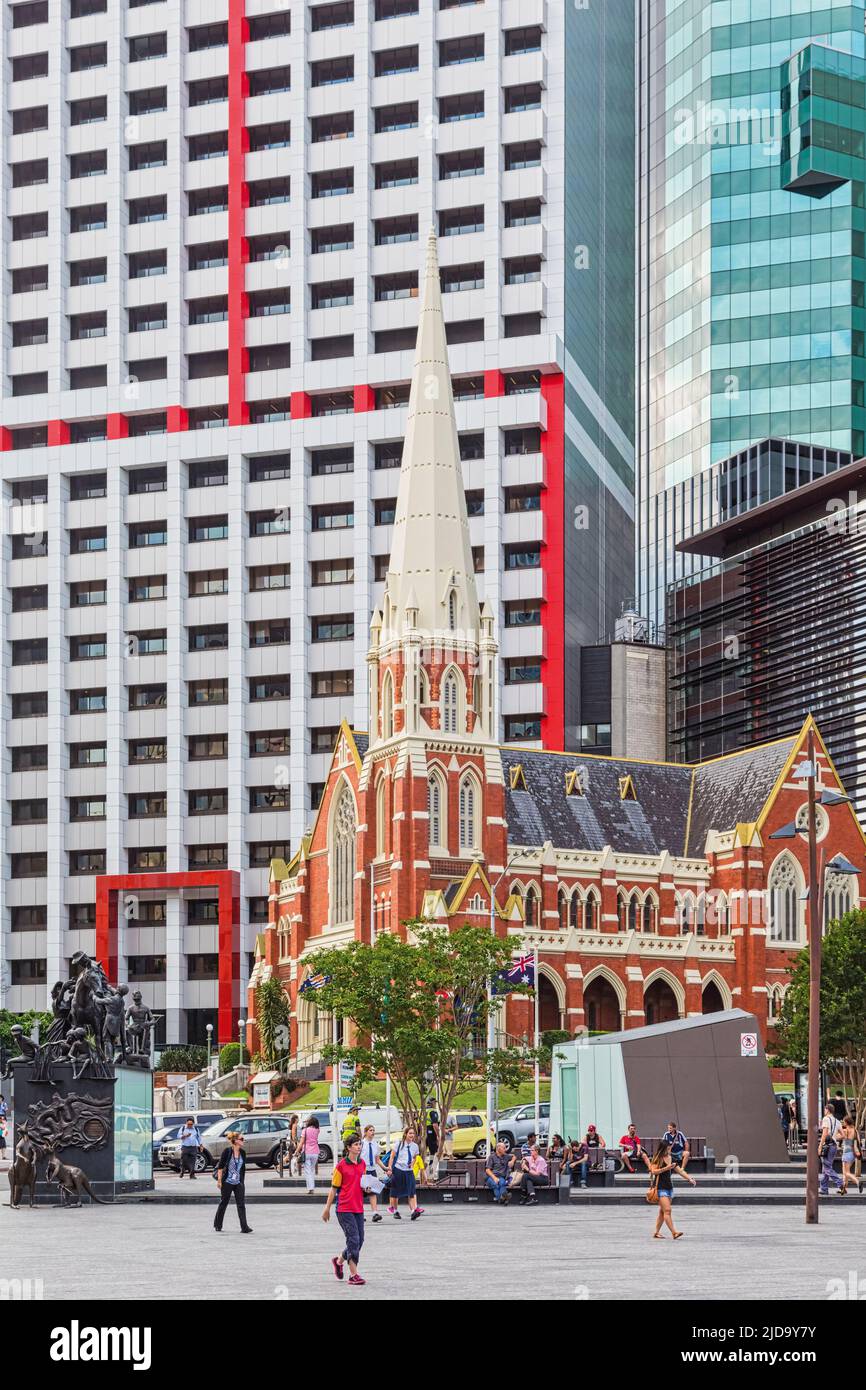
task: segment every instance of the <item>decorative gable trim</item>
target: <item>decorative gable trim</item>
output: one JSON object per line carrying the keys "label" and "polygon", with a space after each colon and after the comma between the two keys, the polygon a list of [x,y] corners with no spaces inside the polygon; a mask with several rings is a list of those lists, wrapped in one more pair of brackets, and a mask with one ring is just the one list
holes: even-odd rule
{"label": "decorative gable trim", "polygon": [[638,800],[634,783],[631,775],[627,774],[618,779],[620,800]]}
{"label": "decorative gable trim", "polygon": [[527,790],[527,786],[524,772],[522,764],[515,764],[509,768],[509,782],[511,791],[520,790]]}

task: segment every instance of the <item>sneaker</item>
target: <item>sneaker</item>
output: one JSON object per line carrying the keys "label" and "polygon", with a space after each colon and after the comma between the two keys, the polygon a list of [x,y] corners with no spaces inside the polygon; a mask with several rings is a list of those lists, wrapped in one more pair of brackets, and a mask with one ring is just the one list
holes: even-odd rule
{"label": "sneaker", "polygon": [[366,1284],[366,1280],[357,1274],[349,1277],[348,1282],[349,1285],[358,1286],[362,1286]]}
{"label": "sneaker", "polygon": [[535,1196],[528,1201],[527,1205],[538,1205],[538,1200]]}
{"label": "sneaker", "polygon": [[401,1220],[401,1215],[398,1210],[394,1209],[391,1213],[394,1219]]}
{"label": "sneaker", "polygon": [[424,1214],[424,1208],[416,1207],[412,1214],[410,1219],[413,1221],[417,1219]]}
{"label": "sneaker", "polygon": [[372,1223],[374,1224],[382,1221],[383,1219],[382,1214],[377,1213],[372,1216]]}
{"label": "sneaker", "polygon": [[343,1263],[338,1257],[332,1257],[331,1261],[335,1276],[338,1280],[342,1280],[344,1276]]}
{"label": "sneaker", "polygon": [[249,1234],[253,1233],[253,1229],[249,1227],[241,1227],[241,1233],[245,1234]]}

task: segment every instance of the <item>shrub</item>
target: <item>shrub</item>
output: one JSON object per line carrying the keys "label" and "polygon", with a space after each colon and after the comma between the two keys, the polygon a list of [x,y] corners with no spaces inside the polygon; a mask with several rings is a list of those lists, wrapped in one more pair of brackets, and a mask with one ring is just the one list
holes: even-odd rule
{"label": "shrub", "polygon": [[237,1042],[229,1042],[221,1047],[219,1053],[219,1071],[220,1075],[224,1075],[238,1065],[240,1060],[240,1044]]}
{"label": "shrub", "polygon": [[161,1070],[176,1072],[199,1072],[205,1070],[207,1063],[207,1049],[204,1045],[189,1044],[175,1046],[164,1049],[159,1055],[159,1066]]}

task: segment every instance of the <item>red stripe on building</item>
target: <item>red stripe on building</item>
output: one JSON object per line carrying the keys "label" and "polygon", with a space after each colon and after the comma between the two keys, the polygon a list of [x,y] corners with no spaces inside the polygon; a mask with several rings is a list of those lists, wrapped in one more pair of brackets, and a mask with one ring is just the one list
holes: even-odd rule
{"label": "red stripe on building", "polygon": [[61,420],[52,420],[47,423],[47,447],[54,447],[69,444],[70,440],[70,430],[68,422]]}
{"label": "red stripe on building", "polygon": [[218,888],[218,1037],[220,1044],[236,1040],[239,1016],[240,988],[240,874],[232,870],[161,873],[102,875],[96,877],[96,908],[95,953],[112,983],[117,983],[119,958],[118,935],[118,916],[121,894],[126,898],[134,898],[137,892],[202,888]]}
{"label": "red stripe on building", "polygon": [[246,289],[246,268],[249,254],[246,233],[246,212],[248,204],[248,190],[245,178],[245,159],[249,143],[248,133],[245,123],[245,103],[249,86],[245,58],[245,46],[248,40],[248,24],[245,14],[245,0],[229,0],[228,11],[228,361],[228,425],[246,424],[249,420],[249,410],[246,402],[245,379],[248,368],[248,353],[245,341],[245,323],[248,316],[248,299]]}
{"label": "red stripe on building", "polygon": [[562,374],[542,374],[540,388],[546,407],[546,427],[541,434],[541,449],[544,465],[545,486],[542,491],[541,507],[544,527],[541,558],[545,584],[541,613],[545,652],[542,669],[545,709],[540,723],[544,748],[562,750],[565,742],[564,546],[565,530],[564,503],[564,378]]}

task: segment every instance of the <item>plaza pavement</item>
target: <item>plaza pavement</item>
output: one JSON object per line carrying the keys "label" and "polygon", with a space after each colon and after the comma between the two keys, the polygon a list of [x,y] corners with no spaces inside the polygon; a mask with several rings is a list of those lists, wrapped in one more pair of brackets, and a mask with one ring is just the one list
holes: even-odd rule
{"label": "plaza pavement", "polygon": [[419,1221],[367,1223],[362,1265],[368,1286],[356,1290],[335,1281],[328,1261],[341,1247],[341,1233],[334,1216],[327,1227],[321,1221],[322,1201],[312,1197],[309,1205],[253,1205],[248,1210],[255,1234],[242,1237],[232,1205],[222,1234],[212,1231],[212,1208],[199,1204],[162,1206],[136,1202],[106,1208],[9,1210],[7,1192],[0,1190],[0,1279],[43,1278],[44,1299],[133,1300],[137,1299],[354,1300],[529,1300],[658,1299],[661,1288],[666,1299],[757,1300],[828,1299],[828,1280],[866,1281],[866,1199],[822,1203],[819,1227],[806,1228],[801,1209],[689,1207],[688,1193],[676,1194],[676,1222],[686,1234],[680,1242],[651,1240],[654,1211],[640,1205],[615,1210],[431,1206]]}

